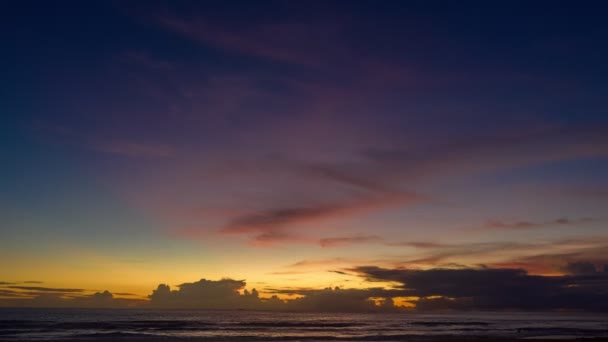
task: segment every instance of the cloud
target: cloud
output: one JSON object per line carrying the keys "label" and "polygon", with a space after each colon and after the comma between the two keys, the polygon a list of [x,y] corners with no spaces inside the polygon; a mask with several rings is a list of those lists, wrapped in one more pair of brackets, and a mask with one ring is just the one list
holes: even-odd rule
{"label": "cloud", "polygon": [[335,265],[356,263],[358,260],[337,257],[336,258],[318,259],[308,259],[302,260],[288,266],[290,268],[310,267],[314,267],[326,265]]}
{"label": "cloud", "polygon": [[[397,311],[399,308],[393,305],[392,298],[403,295],[403,291],[397,290],[388,290],[380,288],[354,289],[344,289],[336,287],[335,288],[315,289],[281,289],[271,290],[271,293],[297,295],[302,296],[286,302],[287,308],[291,311],[322,312],[386,312]],[[384,298],[383,306],[378,306],[372,298]]]}
{"label": "cloud", "polygon": [[608,242],[604,239],[596,238],[587,240],[567,240],[557,241],[553,243],[553,249],[549,249],[543,252],[539,250],[531,250],[532,254],[524,255],[514,256],[505,262],[489,264],[494,267],[519,267],[538,274],[574,274],[578,272],[584,272],[585,267],[589,270],[589,263],[598,267],[608,263]]}
{"label": "cloud", "polygon": [[568,264],[562,268],[567,274],[576,275],[593,275],[598,273],[596,267],[593,263],[589,262],[580,261],[578,262],[574,262]]}
{"label": "cloud", "polygon": [[368,236],[364,236],[342,237],[326,238],[319,240],[319,244],[323,247],[333,247],[342,245],[346,245],[366,243],[375,243],[383,241],[381,237],[373,235]]}
{"label": "cloud", "polygon": [[163,284],[159,285],[150,296],[150,305],[154,307],[173,308],[195,308],[218,309],[252,309],[258,306],[262,306],[262,301],[255,289],[242,295],[238,292],[245,289],[246,284],[244,280],[223,279],[217,281],[203,279],[192,283],[186,283],[179,285],[177,290],[171,290],[170,286]]}
{"label": "cloud", "polygon": [[45,287],[23,286],[19,286],[13,285],[15,286],[7,286],[7,288],[23,290],[37,291],[44,292],[51,292],[72,293],[81,293],[87,291],[83,289],[63,288],[53,288]]}
{"label": "cloud", "polygon": [[[425,269],[383,268],[376,266],[357,266],[334,272],[357,277],[372,282],[385,282],[394,284],[390,287],[346,288],[330,287],[322,289],[308,288],[264,288],[264,294],[272,297],[264,297],[255,289],[249,290],[245,281],[230,279],[211,280],[203,279],[195,282],[179,284],[175,289],[162,283],[148,296],[148,300],[120,298],[108,291],[85,294],[72,292],[44,291],[34,295],[19,289],[0,289],[0,305],[22,307],[57,307],[116,308],[129,307],[256,310],[311,312],[393,312],[406,309],[395,304],[397,298],[404,298],[418,310],[567,310],[608,311],[608,293],[605,289],[608,284],[608,263],[602,268],[587,262],[568,265],[571,275],[555,276],[530,275],[523,269],[500,269],[487,267],[443,269]],[[123,292],[115,295],[131,295]],[[280,295],[289,299],[279,299]]]}
{"label": "cloud", "polygon": [[414,241],[410,242],[387,242],[386,244],[387,246],[406,247],[411,247],[421,249],[432,249],[449,247],[450,245],[435,242],[421,241]]}
{"label": "cloud", "polygon": [[[160,284],[149,297],[151,307],[176,308],[234,309],[318,312],[359,312],[390,311],[398,309],[394,305],[377,306],[372,298],[390,298],[404,292],[399,290],[386,290],[378,288],[366,289],[343,289],[337,288],[315,289],[266,289],[267,293],[274,294],[269,298],[261,298],[255,289],[249,291],[245,289],[246,281],[229,279],[211,280],[202,279],[196,282],[178,285],[178,290],[172,290],[168,285]],[[280,300],[276,295],[296,295],[298,298],[287,300]],[[389,299],[386,303],[392,303]]]}
{"label": "cloud", "polygon": [[[564,273],[568,264],[583,261],[591,262],[599,269],[601,265],[608,264],[608,241],[602,237],[586,237],[551,240],[531,240],[527,242],[500,241],[490,242],[437,243],[425,242],[383,242],[386,240],[377,240],[372,236],[369,243],[378,243],[393,247],[410,247],[416,250],[381,258],[359,257],[343,258],[339,257],[312,259],[307,259],[285,266],[284,272],[299,272],[344,270],[353,265],[370,264],[384,267],[407,268],[443,268],[458,269],[485,266],[493,268],[521,268],[532,274],[543,275],[560,275]],[[351,242],[351,237],[336,238],[337,243],[346,244]],[[364,238],[352,243],[366,244],[368,239]],[[328,248],[332,246],[331,241]]]}
{"label": "cloud", "polygon": [[325,238],[320,239],[318,242],[321,247],[330,247],[343,246],[357,244],[382,244],[386,246],[397,247],[410,247],[418,249],[436,249],[450,247],[450,245],[436,242],[414,241],[390,242],[385,238],[375,235],[357,235],[353,236],[348,236]]}
{"label": "cloud", "polygon": [[136,294],[130,293],[116,292],[114,293],[113,294],[113,295],[124,296],[139,296]]}
{"label": "cloud", "polygon": [[417,310],[444,310],[448,309],[461,310],[571,310],[608,311],[608,293],[604,290],[608,284],[608,277],[603,274],[579,276],[564,276],[554,277],[530,275],[523,269],[497,269],[489,268],[467,269],[430,269],[426,270],[406,269],[389,269],[372,266],[358,266],[349,270],[372,281],[389,281],[399,283],[408,296],[414,296],[422,298],[415,302]]}
{"label": "cloud", "polygon": [[146,305],[147,301],[139,299],[115,298],[113,294],[109,291],[97,292],[91,292],[86,290],[78,289],[44,288],[28,287],[12,287],[12,290],[0,289],[0,306],[11,307],[49,307],[82,308],[122,308]]}
{"label": "cloud", "polygon": [[298,224],[322,222],[334,218],[339,218],[374,210],[385,207],[405,204],[419,200],[419,196],[414,194],[398,193],[385,193],[377,195],[372,195],[354,199],[350,201],[320,204],[309,206],[275,208],[241,216],[234,218],[219,231],[225,234],[254,234],[257,242],[271,242],[302,241],[306,238],[299,238],[288,232],[288,228]]}
{"label": "cloud", "polygon": [[394,180],[413,180],[423,178],[435,178],[454,177],[460,174],[469,174],[500,169],[510,169],[524,166],[535,165],[553,161],[572,160],[608,156],[608,125],[572,125],[568,126],[546,125],[530,125],[526,127],[511,126],[489,132],[483,131],[468,135],[442,139],[428,147],[416,149],[399,149],[400,143],[395,141],[393,148],[374,147],[361,152],[370,162],[375,163],[380,170],[385,170],[386,176]]}
{"label": "cloud", "polygon": [[575,219],[563,218],[553,220],[540,222],[524,221],[520,221],[509,223],[503,221],[495,220],[490,220],[485,223],[484,227],[492,229],[530,229],[547,227],[552,226],[559,226],[574,225],[595,222],[600,220],[596,218],[579,218]]}
{"label": "cloud", "polygon": [[[237,16],[223,13],[215,13],[215,17],[191,13],[187,16],[163,15],[157,16],[156,20],[159,25],[169,30],[200,44],[247,56],[271,61],[311,67],[318,66],[326,62],[330,59],[335,60],[340,51],[337,47],[344,44],[339,44],[339,26],[333,21],[324,22],[317,20],[313,26],[308,23],[291,20],[282,20],[265,23],[259,22],[249,22],[245,25]],[[224,20],[217,21],[217,15],[223,15]]]}

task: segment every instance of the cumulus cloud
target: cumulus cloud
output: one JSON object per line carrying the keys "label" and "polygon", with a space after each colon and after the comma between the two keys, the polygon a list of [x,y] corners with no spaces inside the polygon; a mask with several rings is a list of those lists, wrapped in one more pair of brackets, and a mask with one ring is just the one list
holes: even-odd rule
{"label": "cumulus cloud", "polygon": [[377,266],[356,266],[337,272],[359,277],[370,282],[381,282],[394,284],[388,287],[348,288],[264,288],[264,297],[255,289],[247,290],[245,281],[230,279],[212,280],[202,279],[196,282],[180,284],[173,290],[169,285],[161,284],[148,296],[149,300],[118,298],[108,291],[90,293],[86,294],[55,291],[27,292],[21,289],[0,289],[0,306],[117,308],[124,307],[180,308],[316,312],[394,312],[407,309],[395,304],[397,298],[405,300],[417,310],[563,310],[608,311],[608,264],[603,265],[603,271],[591,263],[579,262],[567,266],[571,274],[560,276],[529,275],[524,269],[481,267],[477,268],[425,269],[382,268]]}
{"label": "cumulus cloud", "polygon": [[258,290],[254,289],[250,292],[245,289],[246,283],[244,280],[223,279],[217,281],[202,279],[192,283],[185,283],[177,286],[178,290],[172,290],[170,286],[165,284],[160,284],[149,297],[151,306],[155,307],[172,308],[194,308],[217,309],[271,309],[282,303],[278,298],[264,299],[259,298]]}
{"label": "cumulus cloud", "polygon": [[[391,305],[393,297],[403,294],[403,290],[387,290],[379,288],[361,289],[346,289],[336,288],[314,289],[265,289],[265,293],[274,295],[268,298],[262,298],[256,289],[247,290],[245,281],[229,279],[213,280],[202,279],[196,282],[181,284],[177,290],[172,290],[170,286],[163,284],[159,285],[150,296],[150,305],[154,307],[173,308],[237,309],[286,311],[325,312],[384,312],[397,310],[397,306]],[[276,295],[285,295],[296,296],[296,299],[282,300]],[[381,297],[383,306],[378,306],[374,300]]]}
{"label": "cumulus cloud", "polygon": [[[380,288],[354,289],[343,289],[336,287],[335,288],[315,289],[280,289],[272,291],[275,293],[298,295],[302,297],[286,302],[286,308],[292,311],[333,312],[388,312],[400,309],[393,304],[392,297],[403,295],[403,291],[395,290],[388,290]],[[381,306],[376,305],[374,298],[383,298]]]}

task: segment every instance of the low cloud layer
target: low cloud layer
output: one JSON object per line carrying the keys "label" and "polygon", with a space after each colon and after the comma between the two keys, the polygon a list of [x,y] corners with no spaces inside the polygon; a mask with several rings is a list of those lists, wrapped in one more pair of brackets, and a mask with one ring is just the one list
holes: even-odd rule
{"label": "low cloud layer", "polygon": [[[599,271],[591,264],[584,264],[585,275],[576,274],[561,276],[546,276],[530,275],[523,269],[494,269],[490,268],[468,269],[435,269],[425,270],[389,269],[372,266],[355,267],[350,270],[372,281],[388,281],[400,284],[399,288],[405,290],[407,295],[421,298],[415,302],[418,310],[567,310],[608,311],[608,273]],[[579,271],[581,265],[573,265],[572,269]],[[595,272],[590,272],[592,265]]]}
{"label": "low cloud layer", "polygon": [[439,310],[543,310],[608,311],[608,265],[599,265],[589,262],[578,262],[565,266],[568,274],[561,276],[530,275],[524,269],[506,268],[490,268],[422,269],[384,268],[376,266],[359,266],[346,269],[336,273],[359,277],[369,284],[394,284],[390,287],[346,288],[264,288],[263,296],[255,289],[247,289],[246,281],[232,279],[210,280],[205,279],[172,287],[162,283],[145,299],[119,297],[107,291],[82,294],[87,290],[43,288],[27,288],[23,286],[1,285],[0,290],[0,306],[58,307],[129,307],[180,308],[314,312],[396,312],[406,310],[432,311]]}

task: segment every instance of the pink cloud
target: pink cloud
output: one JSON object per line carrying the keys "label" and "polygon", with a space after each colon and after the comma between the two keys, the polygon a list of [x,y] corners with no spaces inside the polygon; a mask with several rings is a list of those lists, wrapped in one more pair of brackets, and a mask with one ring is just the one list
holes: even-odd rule
{"label": "pink cloud", "polygon": [[320,247],[333,247],[342,245],[346,245],[366,243],[376,243],[384,241],[381,237],[373,235],[365,236],[342,237],[324,238],[319,240]]}
{"label": "pink cloud", "polygon": [[255,240],[259,242],[272,243],[282,241],[302,241],[308,239],[302,238],[296,239],[293,234],[289,233],[292,228],[300,224],[321,223],[333,219],[342,219],[367,212],[389,207],[409,204],[422,200],[419,195],[411,193],[384,193],[342,202],[280,208],[274,208],[234,218],[219,231],[225,234],[248,235],[256,235]]}

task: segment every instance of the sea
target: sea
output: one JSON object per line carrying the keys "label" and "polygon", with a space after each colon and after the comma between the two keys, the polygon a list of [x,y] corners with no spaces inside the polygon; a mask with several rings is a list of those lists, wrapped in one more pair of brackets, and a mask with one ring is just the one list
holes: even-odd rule
{"label": "sea", "polygon": [[406,313],[390,314],[305,313],[286,313],[233,311],[104,309],[0,309],[0,341],[239,341],[409,341],[472,340],[551,339],[599,338],[608,341],[608,316],[597,314],[546,313],[496,313],[492,312],[435,314]]}

